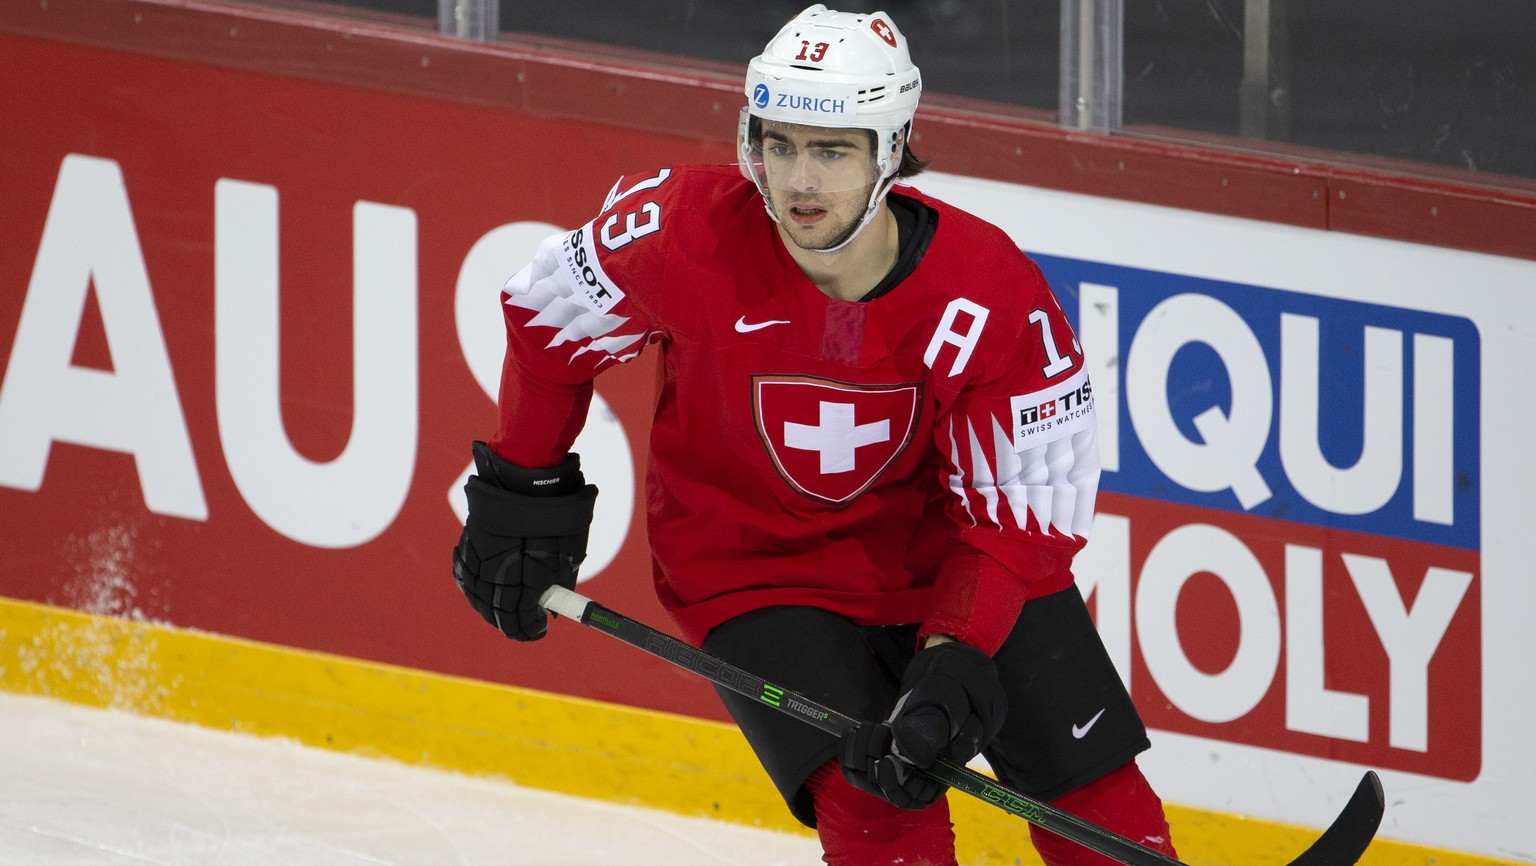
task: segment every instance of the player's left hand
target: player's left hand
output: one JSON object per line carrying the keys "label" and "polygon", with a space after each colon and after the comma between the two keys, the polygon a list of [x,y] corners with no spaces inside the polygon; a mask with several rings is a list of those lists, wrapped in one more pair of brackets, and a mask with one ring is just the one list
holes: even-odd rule
{"label": "player's left hand", "polygon": [[941,758],[959,765],[969,761],[991,742],[1003,725],[1007,710],[1006,696],[992,659],[980,650],[957,640],[932,645],[916,654],[904,672],[898,705],[890,720],[893,753],[924,769]]}
{"label": "player's left hand", "polygon": [[903,809],[915,810],[924,808],[938,800],[945,793],[945,786],[929,778],[907,761],[892,754],[892,727],[886,722],[870,722],[848,729],[841,739],[840,762],[843,775],[853,786],[883,799]]}
{"label": "player's left hand", "polygon": [[915,655],[904,674],[897,705],[887,722],[862,724],[845,733],[841,742],[840,759],[845,777],[855,786],[905,809],[920,809],[938,800],[946,788],[920,772],[941,758],[962,765],[981,752],[1001,728],[1006,715],[1006,697],[991,658],[968,644],[952,641],[931,646]]}

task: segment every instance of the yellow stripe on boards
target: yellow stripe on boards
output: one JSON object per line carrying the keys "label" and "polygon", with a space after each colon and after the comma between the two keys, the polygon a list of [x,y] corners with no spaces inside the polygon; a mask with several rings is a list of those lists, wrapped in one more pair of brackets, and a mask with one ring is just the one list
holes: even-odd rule
{"label": "yellow stripe on boards", "polygon": [[[0,689],[245,733],[288,738],[309,745],[480,776],[501,777],[525,786],[793,832],[808,832],[795,823],[737,730],[720,723],[135,621],[0,598]],[[1167,810],[1181,858],[1194,866],[1283,866],[1315,839],[1319,831],[1170,805]],[[1026,823],[965,795],[951,795],[961,862],[970,866],[1021,866],[1041,863],[1029,843]],[[1367,866],[1502,866],[1510,862],[1378,839],[1361,862]]]}
{"label": "yellow stripe on boards", "polygon": [[531,787],[748,823],[791,824],[774,789],[734,728],[724,724],[140,622],[89,615],[65,609],[0,599],[0,688],[245,733],[289,738],[309,745],[483,776],[502,777]]}

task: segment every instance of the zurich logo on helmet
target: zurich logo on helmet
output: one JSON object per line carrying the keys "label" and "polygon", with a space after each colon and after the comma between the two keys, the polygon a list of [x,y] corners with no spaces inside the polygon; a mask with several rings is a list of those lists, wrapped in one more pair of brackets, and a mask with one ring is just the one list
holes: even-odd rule
{"label": "zurich logo on helmet", "polygon": [[768,106],[770,99],[769,89],[765,84],[759,83],[754,87],[753,94],[753,101],[756,107],[760,108],[764,108]]}

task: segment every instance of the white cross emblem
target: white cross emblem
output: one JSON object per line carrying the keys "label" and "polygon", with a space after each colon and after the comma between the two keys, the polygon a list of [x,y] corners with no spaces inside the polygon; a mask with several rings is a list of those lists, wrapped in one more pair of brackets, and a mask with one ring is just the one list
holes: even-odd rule
{"label": "white cross emblem", "polygon": [[777,473],[795,491],[830,506],[841,506],[862,495],[904,453],[916,434],[922,404],[920,383],[872,384],[849,383],[807,376],[754,375],[753,411],[757,432]]}
{"label": "white cross emblem", "polygon": [[811,425],[786,422],[784,426],[784,444],[790,448],[818,452],[820,472],[824,475],[854,471],[856,451],[860,447],[884,442],[890,440],[890,423],[888,419],[864,424],[855,424],[854,404],[819,401],[819,419],[817,425]]}

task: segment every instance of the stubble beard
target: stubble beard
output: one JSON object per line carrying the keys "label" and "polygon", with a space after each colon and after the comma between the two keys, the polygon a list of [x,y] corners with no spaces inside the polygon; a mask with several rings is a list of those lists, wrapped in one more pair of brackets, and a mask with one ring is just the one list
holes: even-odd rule
{"label": "stubble beard", "polygon": [[[819,200],[802,199],[798,201],[792,200],[783,205],[779,213],[779,221],[790,240],[802,249],[811,252],[828,252],[847,242],[859,230],[864,214],[863,209],[847,215],[846,202],[830,203]],[[822,206],[828,213],[822,222],[812,226],[802,226],[794,222],[790,211],[793,206],[800,203]]]}

